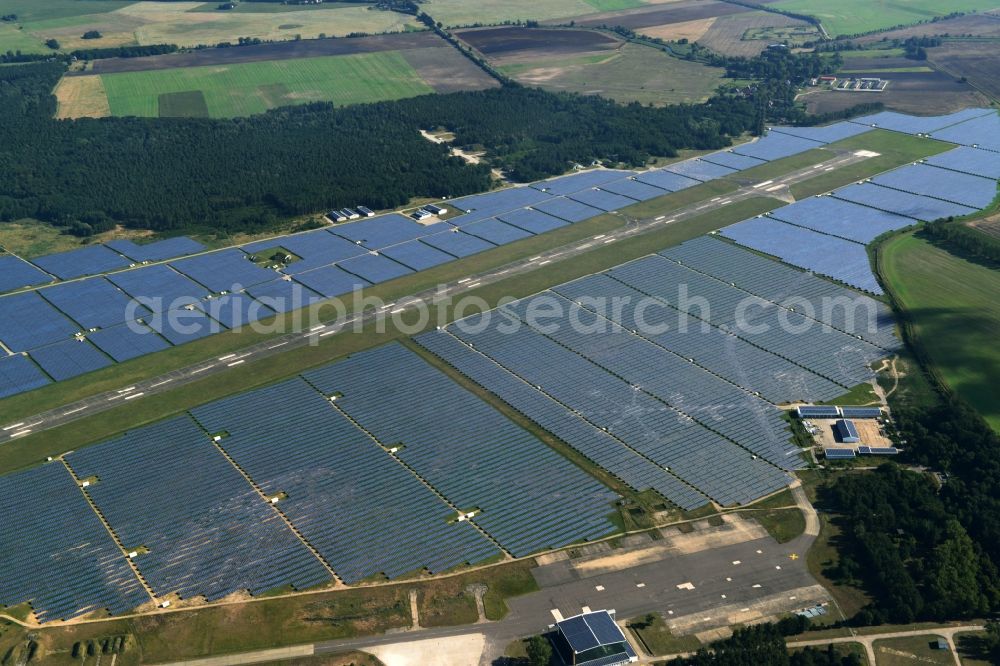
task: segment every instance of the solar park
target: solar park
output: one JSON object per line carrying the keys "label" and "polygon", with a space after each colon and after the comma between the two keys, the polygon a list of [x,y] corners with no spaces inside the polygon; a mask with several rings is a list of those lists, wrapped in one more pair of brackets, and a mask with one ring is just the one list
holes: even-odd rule
{"label": "solar park", "polygon": [[[123,240],[26,261],[11,255],[0,256],[0,291],[33,287],[30,291],[0,297],[0,316],[17,312],[17,319],[0,318],[0,339],[9,354],[26,354],[35,371],[1,373],[0,398],[121,362],[439,265],[590,218],[864,132],[876,126],[900,131],[946,133],[964,146],[818,198],[809,198],[722,230],[725,237],[790,264],[871,293],[881,294],[863,246],[882,233],[947,215],[966,215],[991,202],[1000,168],[1000,153],[973,147],[973,136],[997,114],[976,108],[948,116],[917,119],[890,113],[813,128],[775,127],[762,139],[727,150],[644,172],[605,169],[580,172],[524,186],[455,199],[448,203],[463,213],[447,221],[423,226],[402,215],[392,214],[210,252],[188,238],[174,238],[143,245]],[[280,247],[300,258],[277,271],[254,264],[250,259]],[[127,311],[124,304],[138,298],[145,306]],[[224,291],[242,293],[213,303]],[[80,351],[75,361],[65,351]],[[6,362],[12,369],[24,363]]]}
{"label": "solar park", "polygon": [[[14,511],[0,537],[31,532],[50,536],[21,549],[0,549],[0,568],[19,573],[0,582],[0,605],[31,604],[40,620],[76,617],[102,608],[116,614],[168,597],[219,599],[235,593],[308,588],[336,581],[350,585],[526,555],[610,535],[616,494],[404,346],[391,343],[266,387],[225,398],[64,456],[63,460],[0,477],[0,490],[33,510]],[[955,206],[980,203],[998,165],[972,145],[955,150],[979,151],[957,162],[944,153],[918,168],[946,170],[968,185],[943,199],[911,193],[906,174],[863,185],[895,194],[877,207],[857,200],[849,189],[800,202],[725,229],[720,237],[704,236],[413,338],[429,353],[635,491],[654,490],[681,510],[745,504],[784,488],[804,462],[779,408],[783,403],[829,401],[871,376],[871,364],[899,348],[887,306],[822,277],[818,255],[837,247],[863,248],[875,232],[908,226],[915,219],[894,202],[920,197]],[[643,173],[599,169],[449,202],[464,214],[429,226],[395,214],[203,254],[185,240],[145,252],[121,243],[67,259],[26,262],[7,255],[17,282],[46,285],[0,297],[0,340],[10,353],[0,358],[0,396],[26,391],[289,309],[283,299],[294,294],[304,304],[449,261],[687,187],[866,130],[863,124],[839,123],[829,128],[778,128],[756,143]],[[811,247],[816,236],[824,249],[775,261],[738,245],[772,254],[783,237]],[[279,247],[302,258],[277,271],[248,259]],[[561,304],[554,329],[540,326],[530,314],[542,300]],[[177,313],[177,303],[195,327],[193,334],[173,331],[157,315]],[[830,276],[855,288],[877,291],[860,272]],[[680,287],[712,307],[689,309],[679,299]],[[851,300],[856,306],[822,310],[829,299]],[[611,297],[627,304],[609,313],[599,303]],[[135,298],[143,304],[123,317],[123,302]],[[190,481],[180,493],[173,482],[182,475]],[[984,122],[982,113],[957,122]],[[767,231],[743,232],[749,222]],[[513,334],[499,326],[516,321]]]}

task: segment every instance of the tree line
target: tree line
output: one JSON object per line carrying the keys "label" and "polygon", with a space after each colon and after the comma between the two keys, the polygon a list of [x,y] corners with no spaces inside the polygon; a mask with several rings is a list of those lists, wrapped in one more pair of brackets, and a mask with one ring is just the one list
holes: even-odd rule
{"label": "tree line", "polygon": [[957,250],[959,254],[964,255],[968,258],[983,260],[993,264],[1000,265],[1000,238],[989,235],[965,224],[948,219],[935,221],[927,224],[922,228],[919,234],[951,251]]}
{"label": "tree line", "polygon": [[786,634],[780,624],[766,623],[735,629],[731,637],[711,644],[698,650],[693,656],[673,659],[669,663],[673,666],[861,666],[862,662],[856,654],[841,655],[832,645],[825,648],[806,647],[789,656],[785,641]]}

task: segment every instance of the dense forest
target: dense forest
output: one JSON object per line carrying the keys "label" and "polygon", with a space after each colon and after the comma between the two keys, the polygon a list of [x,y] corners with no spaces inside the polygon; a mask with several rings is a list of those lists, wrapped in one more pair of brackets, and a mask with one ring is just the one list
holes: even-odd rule
{"label": "dense forest", "polygon": [[0,68],[0,221],[29,217],[69,226],[82,235],[118,224],[160,230],[195,228],[251,229],[264,227],[283,217],[316,212],[328,207],[364,204],[374,208],[396,207],[417,196],[456,196],[490,188],[489,165],[470,166],[448,154],[448,148],[422,139],[417,129],[444,126],[456,132],[457,144],[483,146],[491,160],[519,181],[565,172],[572,164],[603,160],[637,167],[653,156],[673,156],[679,148],[714,149],[730,145],[730,139],[760,124],[759,109],[751,100],[735,97],[714,99],[705,105],[658,108],[616,104],[602,98],[552,93],[514,86],[488,91],[423,96],[407,100],[339,108],[324,103],[282,108],[257,116],[225,120],[121,118],[54,120],[55,101],[50,92],[64,70],[60,62],[44,62]]}

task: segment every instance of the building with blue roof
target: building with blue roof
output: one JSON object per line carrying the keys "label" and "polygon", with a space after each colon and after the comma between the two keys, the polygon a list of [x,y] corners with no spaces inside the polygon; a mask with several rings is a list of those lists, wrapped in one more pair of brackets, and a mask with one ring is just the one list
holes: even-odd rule
{"label": "building with blue roof", "polygon": [[602,610],[585,613],[556,622],[556,634],[553,641],[557,652],[565,664],[575,666],[615,666],[639,661],[637,655],[622,631],[614,621],[614,611]]}

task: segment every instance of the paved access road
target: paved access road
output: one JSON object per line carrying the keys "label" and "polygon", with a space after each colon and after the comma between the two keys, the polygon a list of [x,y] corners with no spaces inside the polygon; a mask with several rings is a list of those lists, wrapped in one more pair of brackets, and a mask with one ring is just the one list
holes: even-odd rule
{"label": "paved access road", "polygon": [[617,213],[626,220],[626,225],[614,231],[564,245],[483,273],[472,275],[439,288],[429,289],[389,303],[378,309],[352,315],[324,325],[317,325],[309,330],[294,332],[249,346],[221,357],[196,363],[119,389],[98,394],[0,427],[0,443],[70,423],[115,407],[127,401],[161,393],[244,364],[318,342],[323,338],[419,305],[428,306],[443,298],[456,298],[479,287],[536,270],[554,262],[573,258],[597,247],[656,230],[670,224],[704,214],[709,210],[754,197],[765,196],[780,198],[790,185],[810,179],[818,174],[868,159],[871,154],[844,151],[835,157],[816,165],[795,171],[781,177],[761,182],[741,181],[739,189],[729,194],[699,202],[665,215],[639,220]]}
{"label": "paved access road", "polygon": [[954,627],[944,627],[929,629],[904,631],[869,635],[789,642],[788,647],[824,646],[829,644],[860,643],[865,649],[870,664],[874,666],[877,662],[873,643],[880,640],[921,636],[940,636],[947,640],[954,663],[958,666],[962,666],[954,639],[955,634],[961,633],[986,630],[983,625],[966,625]]}

